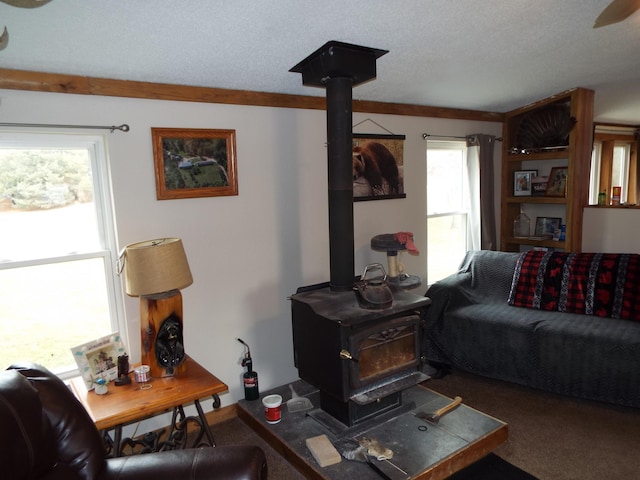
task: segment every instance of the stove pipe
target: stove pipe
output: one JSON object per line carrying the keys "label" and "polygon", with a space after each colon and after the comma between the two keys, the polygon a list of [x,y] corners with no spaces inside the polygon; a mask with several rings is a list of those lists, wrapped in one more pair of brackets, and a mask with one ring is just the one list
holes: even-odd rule
{"label": "stove pipe", "polygon": [[289,71],[302,73],[304,85],[326,88],[328,173],[328,200],[330,252],[330,290],[335,291],[351,291],[355,277],[354,252],[353,178],[352,173],[352,88],[376,77],[376,59],[389,52],[387,51],[332,41],[327,43],[294,67]]}

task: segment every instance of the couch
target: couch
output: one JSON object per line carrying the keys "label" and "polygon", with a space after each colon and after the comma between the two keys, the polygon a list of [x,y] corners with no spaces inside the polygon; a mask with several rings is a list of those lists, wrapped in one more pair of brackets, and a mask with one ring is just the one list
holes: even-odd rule
{"label": "couch", "polygon": [[565,395],[635,407],[640,407],[640,261],[638,255],[608,254],[574,254],[530,251],[523,253],[469,251],[457,272],[429,287],[426,294],[433,300],[426,317],[423,341],[424,354],[431,364],[446,369],[452,367],[476,374]]}
{"label": "couch", "polygon": [[14,480],[28,479],[67,480],[133,480],[228,479],[235,480],[266,479],[266,462],[264,452],[257,446],[222,446],[151,453],[128,457],[106,458],[101,436],[86,411],[66,385],[56,376],[43,367],[35,364],[14,365],[0,374],[0,467],[2,478]]}

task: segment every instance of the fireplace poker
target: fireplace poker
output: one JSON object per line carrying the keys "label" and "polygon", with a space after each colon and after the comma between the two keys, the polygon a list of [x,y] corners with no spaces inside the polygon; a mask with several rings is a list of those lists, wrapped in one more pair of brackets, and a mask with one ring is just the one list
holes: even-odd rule
{"label": "fireplace poker", "polygon": [[456,396],[453,401],[433,413],[421,412],[414,414],[419,418],[433,424],[437,424],[442,416],[456,408],[462,403],[462,397]]}

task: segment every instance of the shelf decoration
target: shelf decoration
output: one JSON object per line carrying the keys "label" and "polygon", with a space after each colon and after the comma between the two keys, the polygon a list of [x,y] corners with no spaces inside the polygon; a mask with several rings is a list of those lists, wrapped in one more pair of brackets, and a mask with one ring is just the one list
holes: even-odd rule
{"label": "shelf decoration", "polygon": [[535,232],[535,237],[541,237],[552,238],[556,231],[560,229],[561,222],[561,218],[557,217],[537,217],[536,221]]}
{"label": "shelf decoration", "polygon": [[537,176],[538,172],[537,170],[527,170],[523,171],[514,171],[514,196],[532,196],[532,182],[533,178]]}
{"label": "shelf decoration", "polygon": [[556,150],[568,148],[568,136],[576,123],[576,119],[570,115],[569,105],[556,103],[542,107],[527,113],[523,116],[517,131],[512,153],[531,153],[549,150]]}
{"label": "shelf decoration", "polygon": [[568,167],[553,167],[550,172],[547,187],[545,194],[547,196],[562,197],[566,197],[566,189],[568,173]]}
{"label": "shelf decoration", "polygon": [[532,196],[544,196],[546,192],[549,176],[535,176],[532,180]]}
{"label": "shelf decoration", "polygon": [[514,237],[519,238],[528,238],[531,232],[531,221],[529,217],[521,209],[520,213],[514,221],[513,232]]}
{"label": "shelf decoration", "polygon": [[116,380],[118,373],[118,357],[126,354],[120,333],[116,332],[111,334],[81,345],[71,348],[72,355],[78,366],[79,372],[88,391],[94,388],[96,380],[101,378],[108,382]]}

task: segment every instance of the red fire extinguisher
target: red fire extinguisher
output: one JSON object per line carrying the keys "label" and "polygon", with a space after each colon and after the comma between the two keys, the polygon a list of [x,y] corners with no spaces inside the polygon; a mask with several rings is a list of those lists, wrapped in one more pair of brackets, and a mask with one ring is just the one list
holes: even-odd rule
{"label": "red fire extinguisher", "polygon": [[243,375],[243,380],[245,400],[249,401],[259,399],[258,375],[257,372],[253,371],[252,364],[252,360],[249,345],[239,338],[238,341],[245,346],[246,350],[244,358],[242,360],[241,365],[247,368],[247,370]]}

